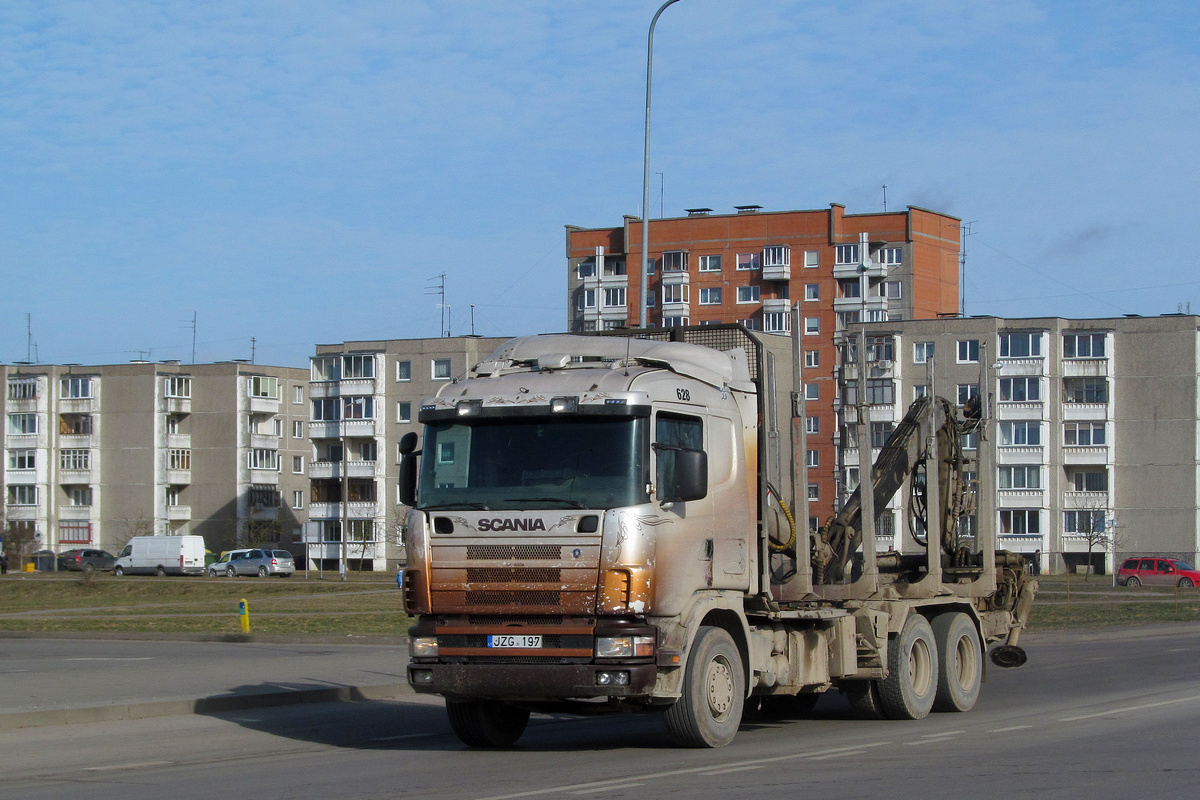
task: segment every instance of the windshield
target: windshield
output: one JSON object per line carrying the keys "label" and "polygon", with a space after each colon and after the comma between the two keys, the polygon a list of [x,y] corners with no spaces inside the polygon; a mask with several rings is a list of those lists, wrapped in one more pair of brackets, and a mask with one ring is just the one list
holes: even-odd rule
{"label": "windshield", "polygon": [[1172,562],[1176,568],[1176,569],[1186,571],[1192,571],[1192,567],[1186,562],[1177,560],[1173,560]]}
{"label": "windshield", "polygon": [[470,422],[443,422],[427,424],[422,453],[419,508],[473,508],[483,510],[550,508],[604,509],[646,502],[646,472],[645,419],[624,417],[578,417],[570,418],[477,419]]}

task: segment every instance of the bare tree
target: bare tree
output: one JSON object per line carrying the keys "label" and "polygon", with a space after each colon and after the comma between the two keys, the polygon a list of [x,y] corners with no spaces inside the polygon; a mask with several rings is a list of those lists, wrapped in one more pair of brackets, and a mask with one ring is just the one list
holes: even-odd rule
{"label": "bare tree", "polygon": [[1085,582],[1090,576],[1094,553],[1098,549],[1101,553],[1112,551],[1114,563],[1111,567],[1115,570],[1116,546],[1119,539],[1119,529],[1113,516],[1103,500],[1097,498],[1082,500],[1077,503],[1075,508],[1067,512],[1075,515],[1075,528],[1074,535],[1084,540],[1087,545],[1087,564],[1088,568],[1085,572]]}
{"label": "bare tree", "polygon": [[20,571],[23,557],[32,551],[37,537],[35,526],[29,523],[18,521],[10,521],[3,527],[3,552],[7,556],[11,568]]}
{"label": "bare tree", "polygon": [[116,527],[109,526],[106,530],[110,531],[106,539],[114,553],[119,553],[130,540],[137,536],[149,536],[155,534],[155,525],[154,520],[143,515],[116,520]]}
{"label": "bare tree", "polygon": [[239,540],[247,547],[254,548],[272,544],[278,544],[281,540],[281,526],[277,520],[259,520],[249,519],[242,522],[242,535]]}

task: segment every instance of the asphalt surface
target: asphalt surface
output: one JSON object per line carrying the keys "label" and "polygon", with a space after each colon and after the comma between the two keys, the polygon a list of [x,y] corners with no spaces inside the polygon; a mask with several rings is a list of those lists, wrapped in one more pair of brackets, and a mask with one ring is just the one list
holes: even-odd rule
{"label": "asphalt surface", "polygon": [[1,638],[0,643],[0,729],[213,712],[298,703],[382,699],[411,693],[406,681],[407,646],[401,641],[378,644],[283,641],[183,641],[58,638]]}

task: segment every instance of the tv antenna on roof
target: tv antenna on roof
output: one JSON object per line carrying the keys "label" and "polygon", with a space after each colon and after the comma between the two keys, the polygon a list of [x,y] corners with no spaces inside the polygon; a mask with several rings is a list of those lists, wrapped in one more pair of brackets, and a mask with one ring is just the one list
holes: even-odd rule
{"label": "tv antenna on roof", "polygon": [[449,308],[445,302],[445,283],[446,273],[443,272],[429,280],[437,282],[426,287],[425,294],[439,297],[439,308],[441,312],[441,319],[439,336],[447,339],[451,335],[450,331]]}

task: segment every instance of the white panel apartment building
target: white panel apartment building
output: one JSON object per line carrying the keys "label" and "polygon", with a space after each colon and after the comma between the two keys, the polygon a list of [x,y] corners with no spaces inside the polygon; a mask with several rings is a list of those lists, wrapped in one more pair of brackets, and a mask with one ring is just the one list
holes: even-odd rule
{"label": "white panel apartment building", "polygon": [[399,438],[409,431],[420,432],[416,417],[421,399],[433,396],[443,384],[465,376],[471,368],[506,339],[466,336],[427,339],[355,341],[319,346],[311,360],[309,433],[311,444],[305,552],[314,565],[327,569],[337,569],[343,554],[342,529],[346,528],[345,556],[351,570],[384,570],[402,556],[402,526],[406,510],[398,500]]}
{"label": "white panel apartment building", "polygon": [[[1040,551],[1043,569],[1079,568],[1087,563],[1088,531],[1115,531],[1116,545],[1093,557],[1093,569],[1106,571],[1127,554],[1141,553],[1176,556],[1195,563],[1200,550],[1200,317],[1184,315],[1098,319],[1027,318],[956,318],[861,325],[868,337],[867,396],[871,406],[871,430],[856,438],[845,422],[856,418],[853,409],[844,409],[840,434],[846,445],[841,468],[843,491],[858,485],[859,440],[869,436],[877,449],[914,398],[930,392],[960,403],[980,391],[982,366],[992,375],[986,389],[993,410],[990,436],[996,455],[997,516],[1000,546],[1030,555]],[[892,532],[897,549],[912,547],[906,523],[896,502],[883,516],[881,532]],[[842,366],[841,395],[847,398],[847,379],[856,387],[857,366]],[[975,441],[966,441],[968,457],[974,456]]]}
{"label": "white panel apartment building", "polygon": [[139,362],[109,366],[37,365],[4,366],[2,458],[5,525],[15,525],[31,534],[36,547],[60,551],[78,546],[117,550],[132,534],[203,534],[210,549],[219,550],[250,541],[290,546],[299,539],[303,510],[287,500],[303,501],[308,486],[302,463],[307,455],[307,370],[230,362],[200,365]]}

